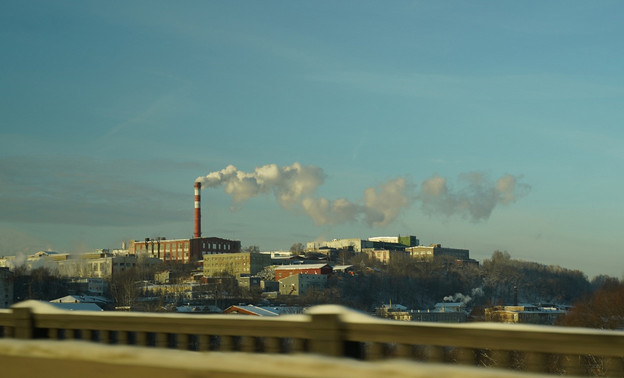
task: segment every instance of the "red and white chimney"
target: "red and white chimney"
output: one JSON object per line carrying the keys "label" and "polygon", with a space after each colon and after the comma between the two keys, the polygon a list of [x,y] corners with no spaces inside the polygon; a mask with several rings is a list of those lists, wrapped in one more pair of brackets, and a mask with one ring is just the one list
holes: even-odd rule
{"label": "red and white chimney", "polygon": [[201,182],[195,182],[194,187],[194,194],[195,198],[194,203],[194,238],[201,238],[201,215],[200,198]]}

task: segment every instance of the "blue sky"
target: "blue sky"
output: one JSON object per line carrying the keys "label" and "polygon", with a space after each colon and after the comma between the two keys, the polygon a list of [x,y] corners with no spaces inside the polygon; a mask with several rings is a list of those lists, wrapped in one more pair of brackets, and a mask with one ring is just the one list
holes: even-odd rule
{"label": "blue sky", "polygon": [[[193,231],[193,181],[231,166],[256,189],[234,202],[224,180],[202,190],[203,235],[234,239],[265,250],[288,249],[291,244],[319,239],[413,234],[423,242],[470,249],[472,257],[482,260],[503,249],[516,258],[582,270],[590,277],[602,273],[622,278],[623,170],[624,115],[620,105],[624,97],[622,2],[613,1],[395,1],[390,3],[359,1],[179,1],[28,1],[4,1],[0,21],[0,256],[45,249],[79,252],[95,248],[117,248],[122,241],[155,236],[190,237]],[[266,184],[254,169],[275,166],[279,177]],[[302,182],[310,183],[303,192],[292,192]],[[294,201],[283,201],[284,190]]]}

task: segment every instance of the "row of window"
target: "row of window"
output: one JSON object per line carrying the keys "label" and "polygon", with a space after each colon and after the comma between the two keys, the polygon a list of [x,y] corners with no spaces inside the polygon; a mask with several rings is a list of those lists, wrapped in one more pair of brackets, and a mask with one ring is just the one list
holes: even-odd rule
{"label": "row of window", "polygon": [[[223,263],[217,262],[213,262],[215,263],[205,264],[203,265],[208,266],[214,267],[218,266],[224,266],[235,265],[230,262],[221,262]],[[236,264],[236,266],[241,266],[239,265],[246,266],[247,264],[246,262],[241,264]]]}
{"label": "row of window", "polygon": [[226,261],[224,260],[231,261],[250,261],[249,257],[248,256],[232,254],[215,253],[213,254],[209,254],[211,255],[210,260],[213,261]]}
{"label": "row of window", "polygon": [[137,251],[141,251],[145,249],[149,251],[153,250],[156,251],[159,249],[162,251],[174,251],[178,250],[189,251],[189,245],[188,241],[183,243],[149,243],[146,245],[145,243],[135,244],[135,248]]}
{"label": "row of window", "polygon": [[115,263],[114,265],[118,267],[123,267],[127,266],[128,267],[132,267],[136,265],[136,263]]}
{"label": "row of window", "polygon": [[183,254],[179,254],[165,253],[164,256],[165,259],[177,258],[184,257],[187,259],[189,258],[189,254],[190,253],[186,252],[182,255]]}
{"label": "row of window", "polygon": [[205,242],[201,244],[204,250],[208,249],[215,250],[232,250],[232,245],[230,244],[209,243]]}

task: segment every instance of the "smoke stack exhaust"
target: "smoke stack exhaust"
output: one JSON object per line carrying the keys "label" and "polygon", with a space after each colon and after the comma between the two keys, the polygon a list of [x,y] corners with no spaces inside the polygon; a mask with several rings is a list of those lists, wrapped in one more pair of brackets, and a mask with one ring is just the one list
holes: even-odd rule
{"label": "smoke stack exhaust", "polygon": [[201,182],[195,182],[194,187],[194,238],[201,238],[201,215],[200,198]]}

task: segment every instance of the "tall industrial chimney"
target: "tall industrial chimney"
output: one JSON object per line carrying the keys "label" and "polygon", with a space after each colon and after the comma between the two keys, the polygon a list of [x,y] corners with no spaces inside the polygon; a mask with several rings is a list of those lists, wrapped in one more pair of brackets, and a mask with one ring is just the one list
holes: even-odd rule
{"label": "tall industrial chimney", "polygon": [[201,238],[201,215],[200,198],[201,182],[195,182],[194,187],[194,194],[195,198],[194,203],[194,238]]}

